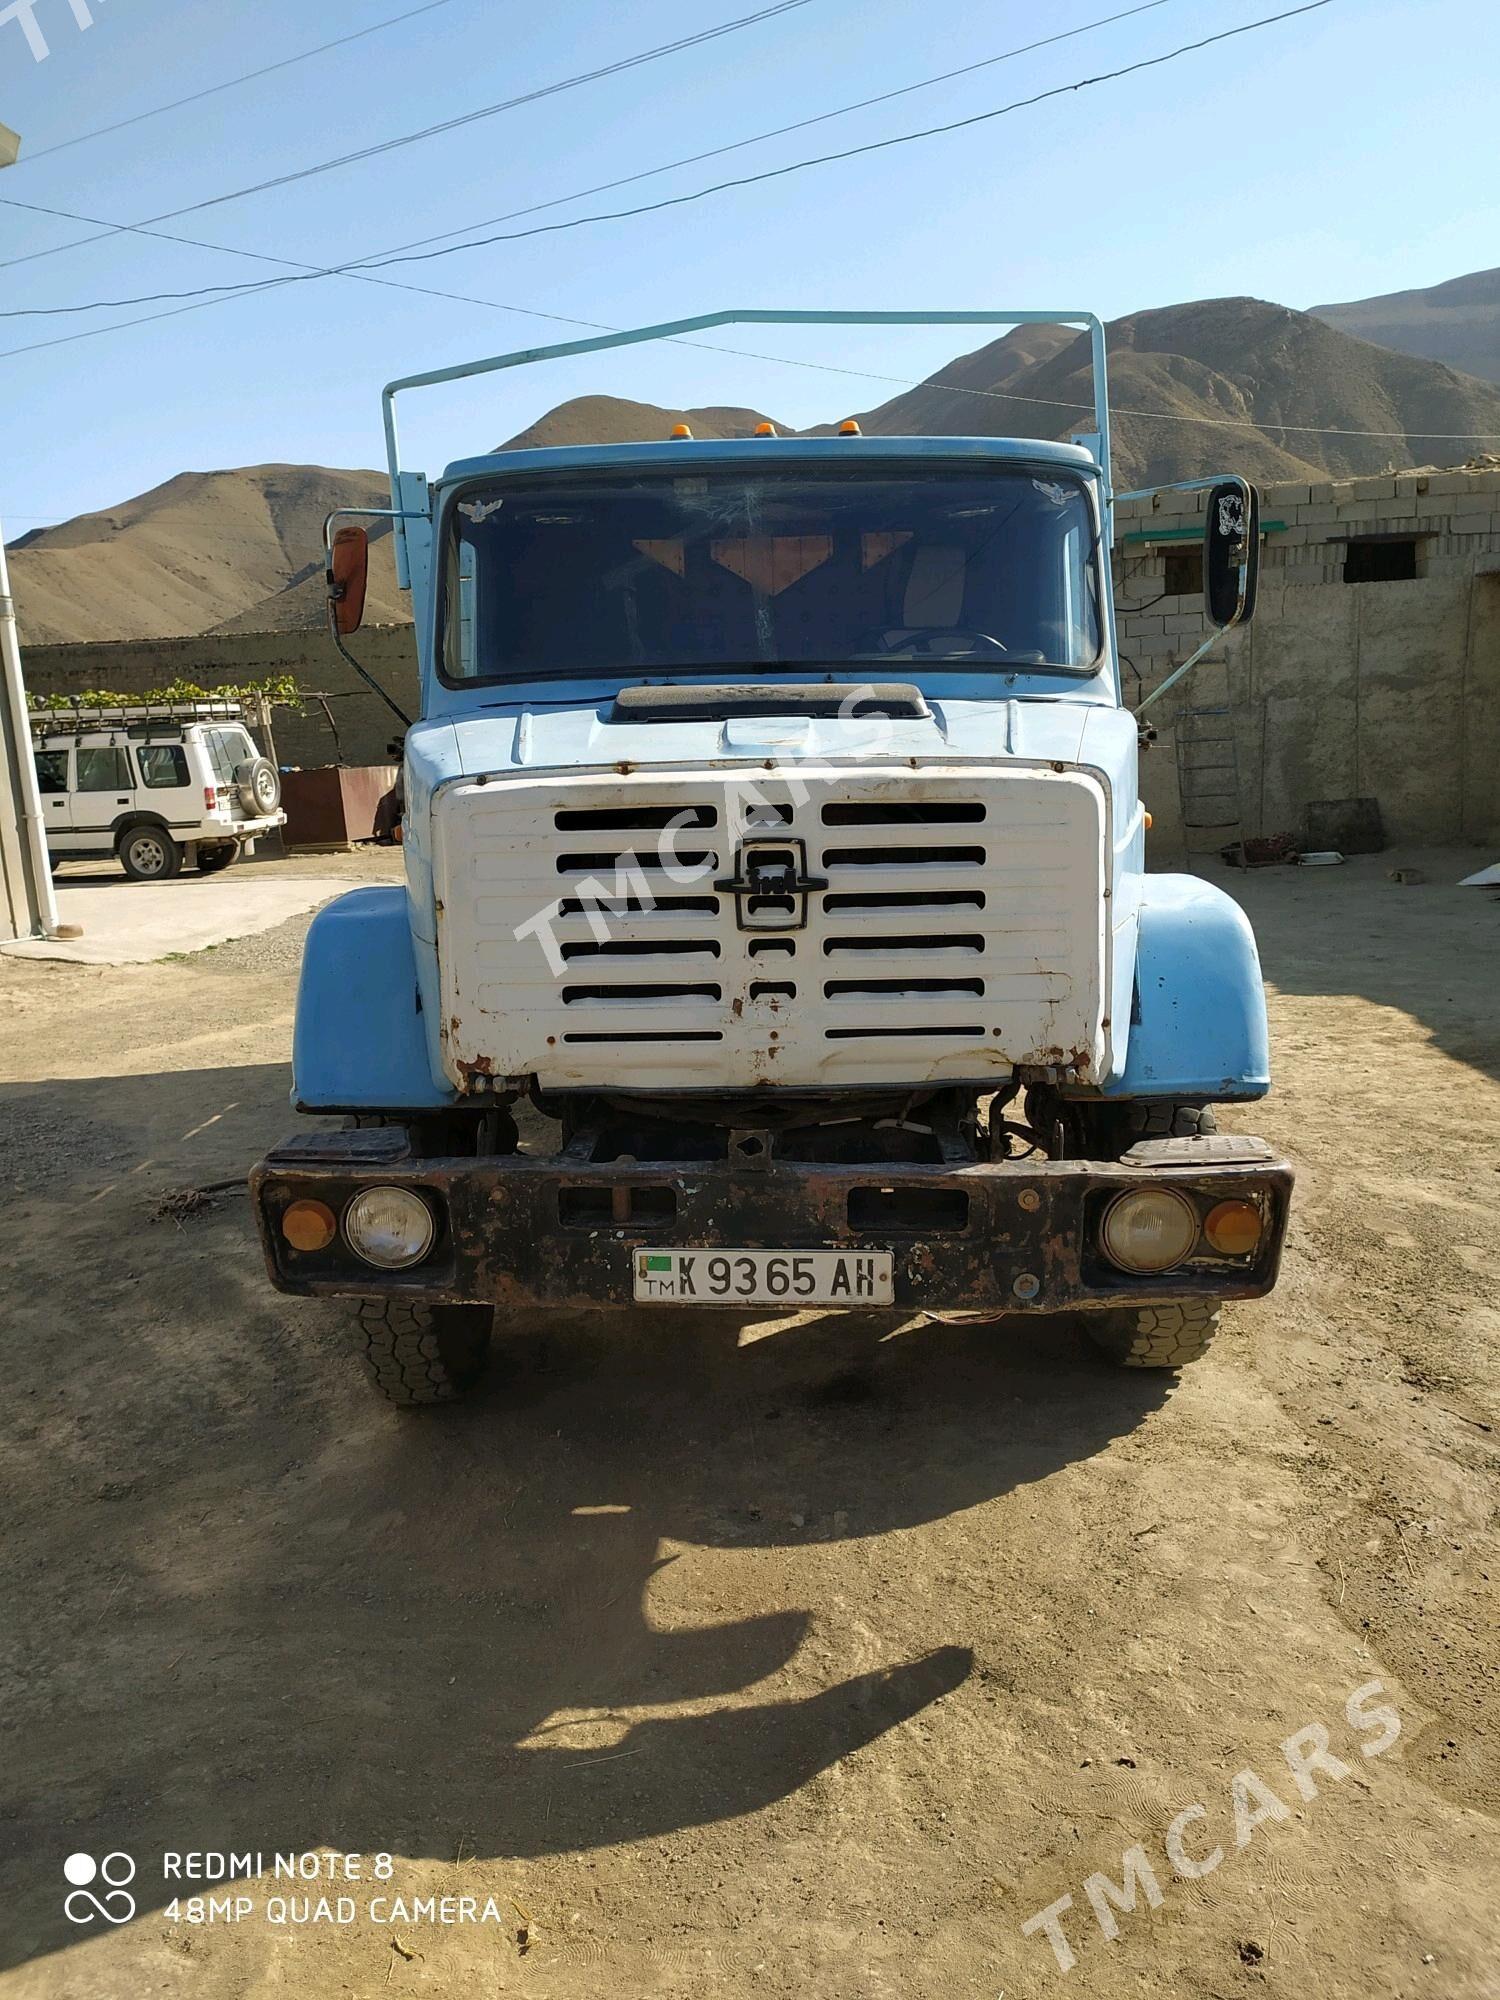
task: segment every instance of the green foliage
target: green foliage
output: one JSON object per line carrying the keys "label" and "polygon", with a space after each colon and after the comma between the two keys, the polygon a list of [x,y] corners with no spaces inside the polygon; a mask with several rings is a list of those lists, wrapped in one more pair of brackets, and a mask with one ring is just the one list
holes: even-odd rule
{"label": "green foliage", "polygon": [[33,710],[55,710],[68,707],[103,708],[134,706],[145,704],[213,700],[248,700],[262,694],[273,704],[302,710],[304,697],[292,675],[277,675],[233,685],[221,685],[207,689],[185,680],[178,680],[164,687],[129,693],[106,690],[89,690],[73,695],[44,695],[28,691],[28,705]]}

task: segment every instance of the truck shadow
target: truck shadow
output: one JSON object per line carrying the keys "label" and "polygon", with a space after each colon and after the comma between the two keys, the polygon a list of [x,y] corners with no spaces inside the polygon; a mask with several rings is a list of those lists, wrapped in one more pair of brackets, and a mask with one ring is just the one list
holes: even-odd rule
{"label": "truck shadow", "polygon": [[[959,1592],[933,1579],[927,1649],[915,1657],[883,1632],[878,1563],[914,1560],[880,1539],[974,1508],[1098,1452],[1162,1402],[1171,1381],[1096,1367],[1065,1325],[955,1328],[883,1315],[751,1324],[725,1314],[587,1315],[507,1329],[485,1394],[460,1410],[401,1416],[377,1402],[358,1375],[339,1309],[278,1298],[266,1287],[245,1203],[152,1222],[162,1181],[225,1177],[284,1126],[284,1071],[263,1068],[41,1085],[0,1092],[20,1193],[19,1268],[7,1344],[16,1432],[4,1568],[11,1661],[1,1875],[7,1964],[80,1940],[63,1913],[63,1856],[123,1850],[137,1860],[137,1907],[146,1914],[187,1885],[163,1881],[163,1852],[387,1851],[406,1858],[537,1858],[641,1840],[760,1811],[961,1688],[975,1664]],[[45,1128],[51,1176],[33,1173],[27,1141]]]}

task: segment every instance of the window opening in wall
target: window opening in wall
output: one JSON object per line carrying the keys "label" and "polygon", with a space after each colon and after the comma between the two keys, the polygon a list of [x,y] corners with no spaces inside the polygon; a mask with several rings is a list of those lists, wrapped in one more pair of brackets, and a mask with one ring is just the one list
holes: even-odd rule
{"label": "window opening in wall", "polygon": [[1414,580],[1418,574],[1417,562],[1418,546],[1416,538],[1352,540],[1347,544],[1343,574],[1345,583],[1372,583],[1388,581]]}
{"label": "window opening in wall", "polygon": [[1200,595],[1204,589],[1202,544],[1195,542],[1183,546],[1169,547],[1164,551],[1165,561],[1164,596]]}

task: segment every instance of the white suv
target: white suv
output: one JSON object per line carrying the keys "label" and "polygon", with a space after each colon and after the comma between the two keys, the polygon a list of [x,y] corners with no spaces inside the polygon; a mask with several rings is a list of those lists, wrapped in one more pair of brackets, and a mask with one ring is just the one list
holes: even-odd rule
{"label": "white suv", "polygon": [[255,838],[284,824],[277,767],[257,751],[237,702],[146,703],[116,708],[59,707],[32,712],[30,722],[47,847],[52,861],[114,854],[132,880],[160,880],[176,875],[185,861],[206,873],[218,871],[254,848]]}

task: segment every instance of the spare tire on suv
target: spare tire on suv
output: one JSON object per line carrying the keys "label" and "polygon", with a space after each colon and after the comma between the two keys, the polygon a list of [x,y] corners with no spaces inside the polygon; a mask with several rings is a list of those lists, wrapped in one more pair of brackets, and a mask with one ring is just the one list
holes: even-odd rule
{"label": "spare tire on suv", "polygon": [[279,804],[281,793],[278,773],[275,766],[266,758],[258,756],[236,765],[233,775],[241,803],[252,817],[263,817],[274,811]]}

